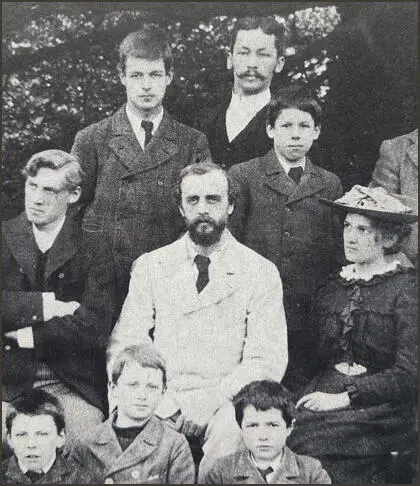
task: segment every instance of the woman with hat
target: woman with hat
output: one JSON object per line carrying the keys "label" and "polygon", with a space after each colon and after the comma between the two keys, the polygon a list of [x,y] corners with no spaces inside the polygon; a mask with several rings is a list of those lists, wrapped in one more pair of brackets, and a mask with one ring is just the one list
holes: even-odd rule
{"label": "woman with hat", "polygon": [[314,318],[318,321],[320,330],[319,373],[304,390],[296,404],[296,420],[287,444],[293,451],[319,458],[335,483],[386,483],[386,474],[390,461],[390,451],[409,448],[414,432],[414,409],[416,390],[417,350],[417,296],[415,271],[406,264],[401,265],[397,257],[400,243],[409,232],[409,224],[418,218],[413,211],[383,189],[356,186],[337,201],[320,201],[346,213],[343,233],[346,258],[350,263],[328,281],[320,290],[315,301]]}

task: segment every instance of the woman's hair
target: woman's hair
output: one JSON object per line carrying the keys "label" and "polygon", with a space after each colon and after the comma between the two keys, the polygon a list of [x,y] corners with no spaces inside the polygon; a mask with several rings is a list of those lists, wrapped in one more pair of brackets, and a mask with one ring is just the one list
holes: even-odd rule
{"label": "woman's hair", "polygon": [[275,381],[265,380],[251,382],[244,386],[236,395],[233,399],[233,403],[235,410],[235,417],[239,427],[241,427],[245,408],[251,405],[257,410],[265,411],[274,408],[281,411],[287,427],[291,426],[294,416],[293,411],[294,407],[290,393],[282,384]]}
{"label": "woman's hair", "polygon": [[384,239],[390,239],[395,236],[397,237],[393,245],[389,247],[384,247],[384,255],[394,254],[399,252],[401,248],[401,244],[404,238],[406,238],[411,233],[411,229],[410,225],[406,223],[387,221],[377,218],[369,217],[373,228],[379,231]]}

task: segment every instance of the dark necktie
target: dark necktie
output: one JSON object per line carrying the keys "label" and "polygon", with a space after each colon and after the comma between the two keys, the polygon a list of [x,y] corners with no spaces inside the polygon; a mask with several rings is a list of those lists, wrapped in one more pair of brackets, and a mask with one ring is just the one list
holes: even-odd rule
{"label": "dark necktie", "polygon": [[198,293],[200,293],[209,282],[209,276],[208,269],[210,262],[210,258],[200,255],[196,255],[194,261],[199,271],[196,283]]}
{"label": "dark necktie", "polygon": [[297,184],[299,184],[301,178],[303,173],[303,169],[300,165],[299,167],[294,167],[289,170],[288,174],[291,179]]}
{"label": "dark necktie", "polygon": [[28,470],[25,474],[31,481],[33,483],[37,482],[40,479],[44,476],[44,473],[42,472],[37,472]]}
{"label": "dark necktie", "polygon": [[265,469],[262,469],[258,468],[258,469],[260,473],[264,479],[266,483],[268,482],[267,479],[268,474],[272,473],[273,472],[273,468],[270,466]]}
{"label": "dark necktie", "polygon": [[143,120],[141,123],[141,125],[145,132],[145,148],[151,140],[152,139],[153,123],[153,122]]}
{"label": "dark necktie", "polygon": [[32,289],[36,291],[42,292],[46,290],[46,283],[44,277],[48,254],[48,250],[43,254],[39,249],[37,259],[35,273],[35,289]]}

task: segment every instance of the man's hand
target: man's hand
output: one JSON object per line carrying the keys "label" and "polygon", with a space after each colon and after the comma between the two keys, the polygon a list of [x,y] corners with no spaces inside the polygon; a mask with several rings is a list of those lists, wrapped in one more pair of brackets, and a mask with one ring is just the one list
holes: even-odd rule
{"label": "man's hand", "polygon": [[350,404],[350,399],[347,392],[340,393],[336,394],[332,394],[320,392],[314,392],[304,396],[297,402],[296,407],[298,409],[303,406],[309,410],[318,412],[323,411],[337,410],[348,407]]}
{"label": "man's hand", "polygon": [[65,301],[55,300],[52,305],[50,310],[50,315],[48,315],[49,319],[44,320],[48,320],[54,317],[63,317],[67,315],[73,315],[76,310],[80,307],[79,303],[75,301],[63,302]]}
{"label": "man's hand", "polygon": [[6,331],[5,336],[6,338],[17,341],[17,331],[13,331],[15,330],[7,332]]}

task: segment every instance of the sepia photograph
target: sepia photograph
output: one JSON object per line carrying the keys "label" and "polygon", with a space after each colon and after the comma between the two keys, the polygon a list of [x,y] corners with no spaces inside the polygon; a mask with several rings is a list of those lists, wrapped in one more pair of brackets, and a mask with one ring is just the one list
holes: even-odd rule
{"label": "sepia photograph", "polygon": [[2,453],[0,484],[418,484],[418,119],[417,114],[418,2],[236,1],[4,2],[2,8]]}

